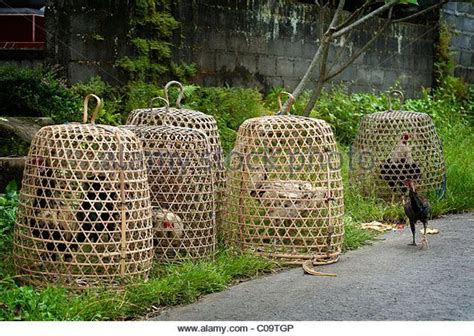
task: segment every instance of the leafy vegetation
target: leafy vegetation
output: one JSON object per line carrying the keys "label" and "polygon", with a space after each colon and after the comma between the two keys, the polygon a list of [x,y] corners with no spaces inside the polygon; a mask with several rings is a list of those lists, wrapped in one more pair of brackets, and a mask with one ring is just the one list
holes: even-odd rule
{"label": "leafy vegetation", "polygon": [[0,107],[0,115],[9,116],[50,116],[59,121],[64,116],[72,116],[76,114],[77,109],[76,98],[73,93],[65,86],[65,81],[60,79],[55,68],[41,66],[34,68],[25,68],[7,64],[0,66]]}
{"label": "leafy vegetation", "polygon": [[68,87],[55,68],[44,66],[33,68],[25,68],[7,64],[0,66],[0,102],[0,115],[13,116],[50,117],[57,122],[70,122],[82,120],[82,108],[84,96],[90,93],[94,93],[104,98],[105,102],[99,112],[97,122],[108,124],[121,124],[121,96],[119,92],[96,76],[87,82]]}
{"label": "leafy vegetation", "polygon": [[[103,101],[103,103],[98,113],[97,122],[104,124],[117,125],[123,123],[122,106],[121,107],[123,97],[119,90],[114,88],[110,85],[99,78],[101,77],[94,77],[89,80],[90,81],[77,83],[70,88],[70,90],[76,98],[77,110],[82,112],[83,98],[88,94],[93,93],[100,97]],[[78,118],[71,118],[76,121],[82,120],[82,114],[77,112]],[[64,116],[65,120],[71,120]]]}
{"label": "leafy vegetation", "polygon": [[4,195],[0,195],[0,254],[2,258],[0,261],[0,279],[8,277],[8,274],[12,274],[13,268],[11,260],[11,255],[13,240],[13,229],[16,218],[16,213],[18,202],[17,187],[16,182],[12,181],[7,186]]}

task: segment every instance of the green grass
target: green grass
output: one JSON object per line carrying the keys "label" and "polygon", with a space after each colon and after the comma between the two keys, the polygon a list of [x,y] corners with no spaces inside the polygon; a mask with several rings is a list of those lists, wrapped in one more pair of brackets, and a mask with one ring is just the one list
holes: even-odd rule
{"label": "green grass", "polygon": [[0,320],[32,320],[36,321],[63,320],[108,320],[127,319],[151,312],[151,306],[164,306],[191,303],[204,294],[221,291],[238,279],[248,279],[273,270],[277,265],[266,259],[243,253],[227,250],[219,253],[214,261],[186,262],[163,266],[156,266],[153,271],[153,275],[149,281],[131,285],[121,291],[117,291],[102,289],[89,290],[79,294],[55,287],[39,288],[17,285],[10,276],[4,276],[0,283]]}
{"label": "green grass", "polygon": [[373,233],[367,230],[361,229],[360,227],[354,220],[351,216],[344,216],[344,222],[345,234],[343,248],[344,251],[350,250],[354,250],[366,245],[375,238],[376,234]]}
{"label": "green grass", "polygon": [[461,125],[457,125],[447,130],[444,130],[442,134],[446,164],[447,182],[447,190],[445,196],[439,200],[435,198],[432,199],[433,212],[435,216],[453,212],[460,212],[474,209],[474,136],[473,127]]}

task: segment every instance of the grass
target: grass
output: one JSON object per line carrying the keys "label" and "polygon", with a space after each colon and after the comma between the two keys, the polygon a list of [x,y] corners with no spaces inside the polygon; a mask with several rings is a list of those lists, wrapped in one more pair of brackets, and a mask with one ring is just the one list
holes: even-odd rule
{"label": "grass", "polygon": [[156,307],[190,303],[202,295],[224,290],[228,286],[239,279],[249,279],[265,273],[271,272],[277,265],[266,259],[243,253],[227,250],[219,253],[214,261],[186,262],[159,267],[155,266],[150,281],[133,284],[121,291],[102,289],[89,290],[79,294],[55,287],[38,288],[17,285],[11,276],[6,276],[0,282],[0,320],[26,320],[43,321],[66,320],[70,321],[81,320],[107,320],[128,319],[149,313]]}
{"label": "grass", "polygon": [[447,172],[447,188],[445,196],[441,199],[432,199],[433,212],[435,216],[453,212],[460,212],[474,209],[474,149],[474,136],[473,127],[469,127],[461,125],[457,125],[449,129],[443,131],[444,149]]}

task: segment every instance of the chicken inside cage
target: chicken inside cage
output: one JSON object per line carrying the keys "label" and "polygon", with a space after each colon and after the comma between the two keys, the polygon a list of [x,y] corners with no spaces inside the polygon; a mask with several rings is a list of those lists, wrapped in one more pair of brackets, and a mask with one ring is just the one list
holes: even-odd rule
{"label": "chicken inside cage", "polygon": [[44,244],[42,257],[47,260],[55,261],[59,259],[70,262],[75,254],[75,258],[79,257],[79,249],[83,250],[84,246],[93,244],[97,252],[105,250],[104,244],[114,241],[119,241],[120,237],[118,224],[120,217],[117,207],[118,201],[118,194],[110,190],[113,186],[113,182],[107,181],[104,174],[89,174],[85,180],[79,184],[65,176],[62,168],[39,168],[40,183],[41,187],[37,189],[36,198],[33,204],[33,211],[29,225],[33,236],[42,239]]}
{"label": "chicken inside cage", "polygon": [[337,148],[331,128],[325,121],[316,119],[290,115],[289,110],[282,107],[277,115],[249,119],[240,126],[229,167],[226,200],[226,224],[231,241],[255,254],[268,256],[290,264],[299,264],[309,259],[314,260],[319,264],[336,262],[341,251],[344,236],[343,217],[344,208],[342,179],[340,173],[340,155],[335,155]]}
{"label": "chicken inside cage", "polygon": [[247,190],[250,196],[258,201],[261,207],[265,209],[268,216],[273,218],[292,219],[300,217],[309,211],[313,210],[317,210],[326,206],[329,201],[333,200],[329,190],[324,187],[315,187],[310,181],[304,180],[285,180],[270,178],[263,164],[246,173],[244,179],[248,184]]}
{"label": "chicken inside cage", "polygon": [[407,188],[404,183],[407,179],[415,181],[419,181],[421,174],[421,170],[417,162],[413,159],[412,150],[409,144],[409,140],[413,137],[410,133],[404,132],[401,137],[399,142],[395,148],[391,152],[390,157],[383,162],[380,167],[380,178],[386,182],[394,194],[398,192],[407,193]]}
{"label": "chicken inside cage", "polygon": [[182,219],[177,215],[170,211],[165,209],[154,208],[152,211],[152,218],[153,226],[155,233],[154,237],[158,239],[163,237],[172,238],[179,238],[183,237],[183,233],[184,228]]}

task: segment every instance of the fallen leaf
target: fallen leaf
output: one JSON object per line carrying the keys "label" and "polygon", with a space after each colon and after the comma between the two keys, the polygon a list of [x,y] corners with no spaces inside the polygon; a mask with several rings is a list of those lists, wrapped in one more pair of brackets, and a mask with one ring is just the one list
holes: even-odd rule
{"label": "fallen leaf", "polygon": [[385,224],[382,223],[377,221],[372,221],[374,222],[360,224],[362,229],[374,230],[379,232],[383,232],[392,230],[394,227],[393,225]]}
{"label": "fallen leaf", "polygon": [[[431,228],[427,228],[426,230],[426,234],[437,234],[439,233],[439,229]],[[423,235],[424,233],[424,229],[422,229],[424,228],[420,229],[420,231]]]}

